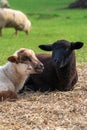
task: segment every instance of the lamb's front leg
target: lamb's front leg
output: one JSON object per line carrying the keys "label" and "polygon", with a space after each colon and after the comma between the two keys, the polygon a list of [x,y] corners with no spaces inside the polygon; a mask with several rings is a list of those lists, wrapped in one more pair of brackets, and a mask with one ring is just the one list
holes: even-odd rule
{"label": "lamb's front leg", "polygon": [[0,101],[9,100],[13,101],[17,99],[17,94],[14,92],[9,90],[7,91],[1,91],[0,94]]}
{"label": "lamb's front leg", "polygon": [[15,27],[15,31],[14,36],[16,36],[17,38],[18,34],[18,31]]}

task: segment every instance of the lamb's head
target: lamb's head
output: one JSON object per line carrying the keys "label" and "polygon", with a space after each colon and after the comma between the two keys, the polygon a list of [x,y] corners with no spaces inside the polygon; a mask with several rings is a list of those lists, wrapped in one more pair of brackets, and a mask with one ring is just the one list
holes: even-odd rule
{"label": "lamb's head", "polygon": [[28,34],[31,28],[31,22],[28,20],[26,20],[24,27],[24,29],[23,29],[26,34]]}
{"label": "lamb's head", "polygon": [[43,50],[50,51],[52,51],[52,60],[54,65],[57,65],[57,67],[61,68],[65,66],[70,62],[71,58],[72,55],[74,50],[76,49],[80,49],[83,45],[83,43],[81,42],[71,42],[64,40],[59,40],[55,42],[52,44],[46,45],[42,45],[38,46]]}
{"label": "lamb's head", "polygon": [[29,49],[23,48],[21,48],[21,49],[15,52],[14,55],[13,55],[9,57],[8,56],[8,61],[10,61],[16,68],[18,72],[24,75],[28,74],[41,73],[42,72],[44,68],[43,64],[39,61],[35,55],[34,51]]}

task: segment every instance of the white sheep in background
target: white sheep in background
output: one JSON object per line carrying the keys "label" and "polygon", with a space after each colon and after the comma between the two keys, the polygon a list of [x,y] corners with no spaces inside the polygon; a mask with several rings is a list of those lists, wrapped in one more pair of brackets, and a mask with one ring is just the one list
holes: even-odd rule
{"label": "white sheep in background", "polygon": [[17,93],[19,89],[21,89],[25,81],[29,74],[37,73],[41,73],[43,71],[43,67],[44,68],[42,63],[36,58],[35,53],[31,50],[25,48],[21,48],[21,49],[15,52],[12,56],[8,57],[8,61],[5,65],[0,67],[0,101],[2,101],[6,99],[6,98],[10,98],[12,99],[17,98]]}
{"label": "white sheep in background", "polygon": [[3,8],[10,8],[9,2],[6,0],[1,0],[0,3],[0,7]]}
{"label": "white sheep in background", "polygon": [[2,36],[2,28],[9,28],[7,27],[12,28],[14,28],[16,30],[15,35],[19,34],[18,33],[18,29],[20,31],[24,31],[27,35],[29,32],[31,27],[31,23],[28,19],[26,15],[20,11],[11,9],[4,8],[0,8],[0,36]]}

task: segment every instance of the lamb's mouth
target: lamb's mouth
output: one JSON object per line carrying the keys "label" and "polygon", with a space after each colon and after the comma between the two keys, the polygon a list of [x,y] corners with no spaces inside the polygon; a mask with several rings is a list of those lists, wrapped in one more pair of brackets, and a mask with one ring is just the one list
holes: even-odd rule
{"label": "lamb's mouth", "polygon": [[35,69],[36,73],[42,73],[43,71],[43,69]]}
{"label": "lamb's mouth", "polygon": [[44,69],[44,66],[42,65],[38,66],[37,66],[34,68],[37,73],[42,73]]}

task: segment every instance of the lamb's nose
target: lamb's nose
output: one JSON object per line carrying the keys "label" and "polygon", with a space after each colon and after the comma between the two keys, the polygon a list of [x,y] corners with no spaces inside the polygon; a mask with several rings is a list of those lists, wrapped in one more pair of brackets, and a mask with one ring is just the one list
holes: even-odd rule
{"label": "lamb's nose", "polygon": [[43,70],[44,69],[44,65],[41,63],[36,65],[35,64],[35,69],[42,69]]}

